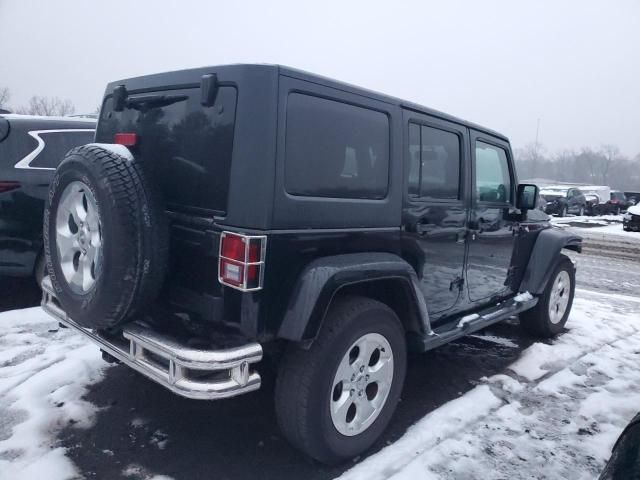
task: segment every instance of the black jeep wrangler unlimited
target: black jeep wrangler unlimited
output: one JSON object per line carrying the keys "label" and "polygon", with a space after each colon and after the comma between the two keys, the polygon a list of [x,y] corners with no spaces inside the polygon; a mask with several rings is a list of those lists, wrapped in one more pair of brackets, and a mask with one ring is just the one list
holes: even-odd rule
{"label": "black jeep wrangler unlimited", "polygon": [[178,394],[195,399],[219,399],[259,389],[264,355],[277,369],[275,401],[280,428],[291,443],[319,461],[333,463],[358,455],[372,444],[389,423],[402,390],[408,350],[423,352],[518,314],[527,331],[546,338],[562,331],[573,301],[575,268],[562,249],[581,250],[581,239],[526,215],[536,206],[537,186],[518,185],[508,140],[500,134],[424,107],[289,68],[263,65],[234,65],[179,71],[114,82],[107,86],[94,143],[71,150],[56,171],[46,206],[44,232],[48,273],[42,305],[50,314],[96,341],[107,359],[120,361]]}

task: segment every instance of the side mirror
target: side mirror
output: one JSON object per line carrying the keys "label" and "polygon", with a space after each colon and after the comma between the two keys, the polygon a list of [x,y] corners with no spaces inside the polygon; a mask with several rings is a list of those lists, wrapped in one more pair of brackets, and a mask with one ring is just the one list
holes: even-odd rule
{"label": "side mirror", "polygon": [[523,212],[528,210],[532,210],[536,208],[539,191],[538,186],[531,184],[519,184],[517,190],[517,198],[516,207]]}

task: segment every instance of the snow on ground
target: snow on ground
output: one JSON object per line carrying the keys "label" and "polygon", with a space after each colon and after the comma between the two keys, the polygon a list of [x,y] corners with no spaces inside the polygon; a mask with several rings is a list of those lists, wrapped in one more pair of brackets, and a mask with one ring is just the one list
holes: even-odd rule
{"label": "snow on ground", "polygon": [[56,432],[70,424],[83,428],[90,428],[95,407],[82,399],[88,385],[101,379],[106,364],[102,361],[99,350],[69,329],[60,329],[54,321],[38,307],[0,313],[0,479],[14,480],[43,479],[51,480],[77,478],[78,474],[73,464],[65,455],[65,449],[56,445]]}
{"label": "snow on ground", "polygon": [[475,389],[435,410],[409,429],[402,438],[343,474],[340,480],[381,479],[405,480],[424,479],[485,479],[492,478],[591,479],[597,476],[610,454],[610,449],[626,424],[640,409],[640,371],[637,366],[640,355],[640,316],[637,297],[598,295],[595,300],[589,293],[580,291],[577,297],[565,333],[550,343],[535,343],[503,374],[484,379]]}
{"label": "snow on ground", "polygon": [[625,241],[636,242],[640,242],[640,232],[624,231],[622,225],[623,215],[603,215],[601,216],[581,216],[551,217],[551,223],[564,228],[568,228],[590,240],[603,240],[612,236],[619,237],[625,237]]}

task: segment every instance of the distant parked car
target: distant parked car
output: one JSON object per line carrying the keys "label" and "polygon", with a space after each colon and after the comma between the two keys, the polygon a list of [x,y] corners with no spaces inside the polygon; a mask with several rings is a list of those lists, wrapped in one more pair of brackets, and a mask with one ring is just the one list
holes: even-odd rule
{"label": "distant parked car", "polygon": [[0,118],[0,275],[23,276],[34,275],[37,281],[41,281],[44,270],[44,262],[42,252],[42,224],[44,205],[50,181],[58,164],[69,150],[77,146],[93,141],[96,121],[63,117],[44,117],[3,114]]}
{"label": "distant parked car", "polygon": [[540,191],[540,196],[545,200],[546,204],[544,210],[548,214],[554,214],[563,217],[569,213],[581,216],[585,214],[587,203],[585,195],[579,188],[562,186],[549,186]]}
{"label": "distant parked car", "polygon": [[607,203],[607,213],[615,214],[618,215],[623,212],[627,210],[628,207],[633,205],[627,198],[624,192],[618,191],[612,191],[610,195],[610,199]]}
{"label": "distant parked car", "polygon": [[581,192],[585,195],[586,203],[585,213],[588,215],[599,215],[608,213],[608,203],[610,199],[611,189],[609,186],[585,185],[580,187]]}
{"label": "distant parked car", "polygon": [[629,206],[623,217],[623,229],[626,231],[640,231],[640,205]]}

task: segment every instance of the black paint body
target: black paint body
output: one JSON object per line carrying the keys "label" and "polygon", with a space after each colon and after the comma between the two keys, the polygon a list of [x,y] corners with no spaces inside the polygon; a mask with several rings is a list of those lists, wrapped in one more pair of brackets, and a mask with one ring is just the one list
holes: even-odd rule
{"label": "black paint body", "polygon": [[96,124],[91,120],[62,117],[39,117],[7,114],[0,116],[0,132],[8,132],[0,141],[0,275],[28,276],[33,274],[36,262],[42,251],[42,221],[45,201],[51,179],[57,166],[69,149],[92,141]]}
{"label": "black paint body", "polygon": [[[349,291],[373,295],[394,307],[410,332],[426,336],[432,328],[462,314],[490,306],[518,292],[539,232],[550,228],[546,215],[522,215],[515,207],[516,174],[508,140],[496,132],[411,103],[285,67],[261,65],[236,65],[179,71],[113,82],[107,88],[95,141],[112,144],[115,133],[132,132],[140,136],[131,153],[156,166],[164,189],[167,212],[171,219],[171,264],[162,304],[201,323],[234,328],[245,336],[263,342],[279,338],[298,341],[314,339],[329,305],[335,293]],[[389,170],[385,196],[365,199],[293,195],[288,190],[285,166],[286,150],[305,146],[287,144],[287,101],[291,95],[302,94],[360,107],[384,114],[389,124]],[[442,129],[455,134],[459,140],[461,159],[459,197],[453,200],[431,200],[408,196],[408,126],[410,122]],[[241,292],[221,285],[217,279],[219,238],[222,230],[267,236],[264,288],[256,292]],[[168,119],[181,108],[178,101],[166,113],[114,111],[113,90],[123,85],[130,100],[142,95],[186,94],[184,115],[194,121],[207,115],[213,130],[199,130],[222,150],[186,149],[180,136],[188,122]],[[508,158],[510,185],[505,201],[478,201],[475,196],[473,143],[477,140],[503,148]],[[212,106],[199,106],[201,77],[216,75],[218,92]],[[554,266],[558,251],[538,266],[545,272]],[[196,145],[208,143],[194,135],[188,140]],[[229,169],[213,162],[224,162],[229,155]]]}

